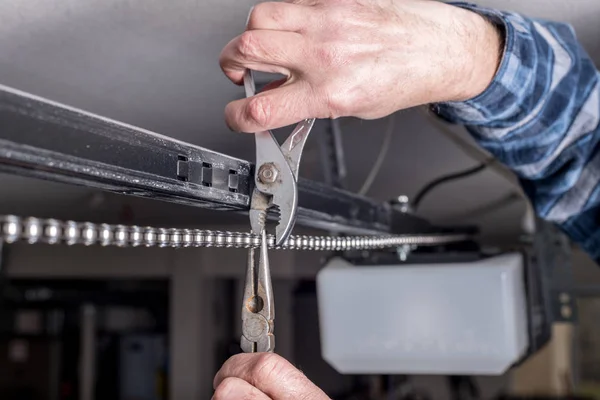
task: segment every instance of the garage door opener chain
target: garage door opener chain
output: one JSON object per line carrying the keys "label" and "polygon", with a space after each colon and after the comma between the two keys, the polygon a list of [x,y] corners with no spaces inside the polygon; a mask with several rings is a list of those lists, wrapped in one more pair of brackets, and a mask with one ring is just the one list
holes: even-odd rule
{"label": "garage door opener chain", "polygon": [[[77,245],[75,244],[127,247],[163,247],[172,248],[195,247],[233,248],[258,248],[260,244],[260,236],[252,233],[189,229],[147,227],[101,224],[86,222],[64,221],[31,217],[20,217],[12,215],[0,216],[1,238],[6,243],[24,241],[32,244],[37,243]],[[371,250],[407,246],[434,246],[464,241],[470,237],[465,234],[418,234],[416,235],[353,236],[340,237],[332,236],[291,236],[280,246],[275,246],[275,236],[268,236],[269,249],[334,251],[357,250]]]}

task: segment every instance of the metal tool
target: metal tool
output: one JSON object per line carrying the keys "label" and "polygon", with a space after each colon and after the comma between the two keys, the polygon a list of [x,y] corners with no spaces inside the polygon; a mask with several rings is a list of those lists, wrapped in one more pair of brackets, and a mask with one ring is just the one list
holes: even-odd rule
{"label": "metal tool", "polygon": [[[307,138],[314,124],[315,119],[307,119],[298,124],[281,147],[271,131],[263,131],[255,133],[256,155],[255,187],[251,199],[250,218],[252,231],[259,234],[264,228],[268,209],[274,209],[279,216],[275,230],[276,245],[280,245],[289,237],[295,223],[298,204],[298,190],[297,186],[299,165],[303,149]],[[243,78],[247,98],[255,95],[256,90],[252,71],[248,70]]]}
{"label": "metal tool", "polygon": [[[114,246],[119,247],[202,248],[229,248],[248,249],[261,247],[261,235],[245,232],[236,232],[178,228],[163,228],[147,226],[123,225],[113,225],[83,221],[72,221],[31,217],[22,217],[14,215],[0,215],[0,240],[9,244],[24,241],[32,244],[41,243],[52,245]],[[292,236],[278,249],[306,251],[330,251],[373,250],[393,248],[404,245],[437,246],[461,242],[473,239],[472,234],[464,233],[434,233],[430,234],[363,236]],[[268,248],[275,248],[274,237],[267,238]]]}
{"label": "metal tool", "polygon": [[[275,231],[275,245],[281,245],[287,240],[295,223],[298,204],[298,190],[297,185],[299,164],[304,145],[314,123],[314,118],[299,123],[281,147],[271,131],[255,132],[256,152],[255,187],[252,194],[249,213],[252,231],[262,236],[257,267],[254,248],[249,250],[242,316],[242,330],[241,347],[244,352],[272,352],[274,348],[274,304],[271,281],[266,228],[267,212],[274,209],[278,215]],[[247,70],[244,76],[244,84],[247,98],[255,95],[256,89],[252,71]]]}
{"label": "metal tool", "polygon": [[243,351],[247,353],[262,352],[270,352],[274,351],[275,340],[274,333],[274,300],[273,298],[266,232],[263,228],[261,235],[261,244],[259,248],[259,253],[258,268],[256,268],[255,251],[253,248],[249,250],[248,262],[242,312],[242,330],[241,347]]}

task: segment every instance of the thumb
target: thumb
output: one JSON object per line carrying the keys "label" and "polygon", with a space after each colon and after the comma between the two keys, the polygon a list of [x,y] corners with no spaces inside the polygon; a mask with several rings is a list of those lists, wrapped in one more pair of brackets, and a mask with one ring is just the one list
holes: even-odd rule
{"label": "thumb", "polygon": [[218,387],[221,382],[228,378],[238,378],[246,381],[273,399],[280,400],[294,399],[315,400],[329,400],[327,395],[306,377],[303,373],[282,357],[273,353],[252,353],[250,354],[239,354],[229,359],[217,374],[214,381],[214,386]]}

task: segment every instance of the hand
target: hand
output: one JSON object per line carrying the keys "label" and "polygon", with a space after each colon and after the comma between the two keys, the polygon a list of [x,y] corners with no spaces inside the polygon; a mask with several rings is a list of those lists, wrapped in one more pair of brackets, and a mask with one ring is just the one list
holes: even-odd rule
{"label": "hand", "polygon": [[329,400],[328,396],[316,386],[300,371],[283,358],[273,353],[255,353],[251,354],[239,354],[232,357],[225,363],[214,379],[215,392],[213,398],[215,400],[243,400],[247,399],[260,400],[284,400],[291,399],[314,400]]}
{"label": "hand", "polygon": [[436,1],[424,0],[298,0],[285,2],[267,2],[256,5],[250,14],[246,31],[231,41],[222,51],[220,64],[227,77],[237,84],[242,84],[244,69],[283,74],[287,78],[270,84],[266,90],[251,98],[234,101],[226,106],[226,122],[233,130],[251,132],[290,125],[306,118],[333,118],[351,116],[367,119],[381,118],[401,109],[434,102],[466,100],[484,91],[495,75],[501,52],[500,36],[495,27],[476,13]]}

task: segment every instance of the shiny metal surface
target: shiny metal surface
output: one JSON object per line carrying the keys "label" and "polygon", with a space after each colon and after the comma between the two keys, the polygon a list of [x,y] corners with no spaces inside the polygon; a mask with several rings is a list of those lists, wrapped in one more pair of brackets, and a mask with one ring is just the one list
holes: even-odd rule
{"label": "shiny metal surface", "polygon": [[[87,222],[65,221],[8,215],[0,216],[0,239],[7,243],[23,241],[33,244],[38,243],[76,245],[93,245],[127,247],[143,246],[148,247],[168,247],[172,248],[189,247],[250,248],[258,248],[261,244],[261,235],[251,233],[188,229],[145,227],[102,224]],[[290,236],[282,245],[277,245],[274,235],[266,235],[266,246],[270,249],[330,251],[361,250],[392,248],[405,245],[434,246],[459,242],[471,239],[469,234],[425,234],[421,235],[346,236]]]}
{"label": "shiny metal surface", "polygon": [[[90,113],[11,88],[0,85],[0,171],[120,193],[216,210],[244,211],[248,209],[253,188],[251,171],[254,166],[249,162]],[[297,220],[298,224],[350,234],[407,233],[432,233],[437,229],[423,219],[415,216],[402,216],[402,225],[391,226],[396,212],[387,204],[312,181],[300,180],[298,188],[298,201]],[[265,205],[258,208],[259,214],[268,208],[270,199],[264,198]],[[11,190],[5,190],[0,200],[13,194]],[[16,212],[9,209],[2,213]]]}
{"label": "shiny metal surface", "polygon": [[[283,243],[291,233],[296,221],[298,205],[298,172],[302,154],[306,141],[314,125],[315,119],[308,119],[298,123],[292,132],[281,146],[271,131],[262,131],[254,133],[256,149],[255,189],[251,199],[251,208],[250,217],[252,230],[257,233],[264,229],[264,220],[266,213],[270,207],[276,207],[278,218],[276,226],[276,240],[278,244]],[[252,71],[247,70],[244,75],[244,86],[247,98],[256,95],[256,86]]]}

